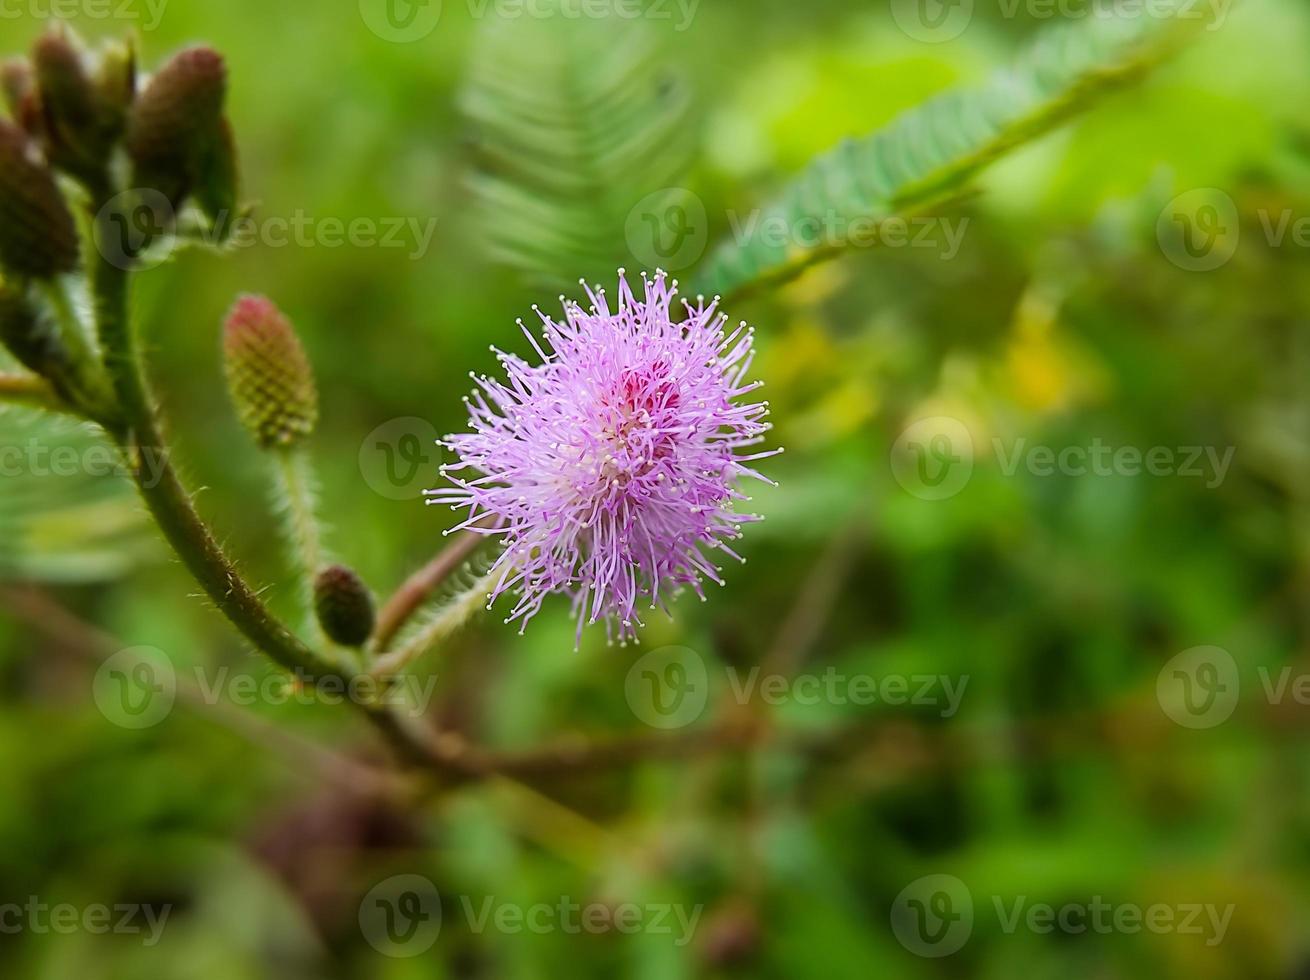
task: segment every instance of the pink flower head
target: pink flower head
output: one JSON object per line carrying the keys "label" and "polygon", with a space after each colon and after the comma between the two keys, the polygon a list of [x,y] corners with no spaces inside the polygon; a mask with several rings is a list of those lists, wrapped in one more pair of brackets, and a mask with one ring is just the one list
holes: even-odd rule
{"label": "pink flower head", "polygon": [[570,595],[579,628],[602,620],[626,642],[642,624],[638,607],[664,608],[668,594],[687,584],[704,599],[703,578],[722,584],[721,570],[707,553],[717,550],[743,561],[728,545],[758,516],[734,512],[735,502],[748,500],[735,486],[742,475],[768,481],[746,464],[782,450],[743,455],[739,451],[761,443],[768,428],[768,402],[738,401],[762,385],[744,381],[753,356],[753,335],[744,322],[729,334],[715,302],[682,303],[686,319],[674,323],[669,310],[678,288],[660,273],[645,282],[644,299],[634,295],[620,269],[618,310],[612,312],[603,288],[585,287],[591,310],[565,300],[562,323],[540,312],[548,353],[519,321],[542,363],[535,365],[492,348],[508,375],[506,382],[474,376],[477,387],[468,403],[472,432],[450,435],[444,443],[460,460],[441,469],[453,486],[428,492],[431,502],[469,511],[460,527],[503,536],[504,548],[491,571],[491,601],[512,590],[518,601],[506,621],[532,619],[550,592]]}

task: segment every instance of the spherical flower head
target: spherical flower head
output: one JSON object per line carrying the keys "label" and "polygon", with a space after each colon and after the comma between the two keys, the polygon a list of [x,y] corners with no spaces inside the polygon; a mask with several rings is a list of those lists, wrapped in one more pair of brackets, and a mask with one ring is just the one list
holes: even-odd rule
{"label": "spherical flower head", "polygon": [[590,309],[565,301],[563,322],[537,311],[543,325],[544,348],[524,326],[540,365],[496,350],[507,377],[504,382],[474,375],[477,387],[468,403],[472,431],[449,436],[444,444],[459,460],[441,468],[452,486],[428,492],[430,503],[447,503],[468,513],[460,527],[503,538],[504,548],[491,571],[491,601],[510,591],[518,598],[506,621],[530,621],[547,595],[556,591],[572,597],[580,637],[583,626],[601,621],[623,641],[635,636],[643,608],[665,608],[670,595],[685,585],[704,598],[704,580],[723,584],[715,551],[742,560],[729,545],[757,515],[736,513],[742,476],[766,479],[747,464],[780,451],[742,453],[763,441],[769,404],[746,398],[763,383],[745,381],[753,354],[753,335],[744,323],[729,332],[715,302],[681,303],[685,316],[676,323],[671,311],[677,288],[660,273],[644,282],[644,295],[636,297],[620,270],[618,306],[612,311],[604,290],[586,288]]}

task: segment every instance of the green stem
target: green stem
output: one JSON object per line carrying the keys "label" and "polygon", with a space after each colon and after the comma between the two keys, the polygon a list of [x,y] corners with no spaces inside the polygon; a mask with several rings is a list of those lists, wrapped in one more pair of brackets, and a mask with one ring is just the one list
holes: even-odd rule
{"label": "green stem", "polygon": [[414,633],[401,648],[380,658],[370,672],[375,678],[388,678],[398,674],[439,642],[452,634],[467,622],[470,617],[485,605],[487,594],[493,583],[493,575],[489,573],[434,613],[431,618]]}
{"label": "green stem", "polygon": [[112,433],[122,448],[143,499],[167,540],[219,610],[258,648],[284,667],[312,680],[340,674],[330,663],[304,644],[277,620],[236,570],[196,510],[171,461],[143,373],[128,313],[128,273],[102,258],[95,264],[93,281],[96,314],[101,345],[123,420]]}
{"label": "green stem", "polygon": [[308,630],[313,637],[322,640],[322,635],[314,611],[314,580],[324,563],[320,529],[316,514],[315,493],[312,473],[307,455],[301,447],[274,452],[279,485],[279,503],[284,512],[288,542],[300,585],[300,596]]}
{"label": "green stem", "polygon": [[69,285],[65,279],[57,279],[41,285],[43,292],[58,324],[59,337],[70,358],[72,366],[69,378],[64,379],[70,397],[87,416],[100,420],[106,419],[112,400],[111,384],[100,367],[100,359],[68,293]]}

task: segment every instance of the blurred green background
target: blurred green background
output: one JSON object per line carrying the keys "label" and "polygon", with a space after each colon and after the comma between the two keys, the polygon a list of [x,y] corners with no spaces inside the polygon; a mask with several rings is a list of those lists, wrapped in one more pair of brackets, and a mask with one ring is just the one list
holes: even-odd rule
{"label": "blurred green background", "polygon": [[[649,732],[630,671],[645,652],[684,647],[704,670],[712,708],[763,662],[795,675],[901,681],[943,677],[963,692],[956,713],[931,698],[783,698],[770,723],[789,734],[758,751],[708,754],[525,786],[501,781],[396,801],[350,770],[314,761],[314,745],[372,760],[381,750],[351,712],[313,704],[179,705],[152,728],[124,729],[93,698],[94,658],[139,645],[159,649],[182,676],[270,675],[150,533],[117,479],[5,471],[0,548],[0,902],[169,909],[159,943],[125,932],[0,930],[0,975],[17,978],[622,977],[1298,977],[1310,975],[1310,709],[1295,683],[1310,671],[1310,255],[1279,222],[1310,217],[1310,10],[1302,0],[1247,0],[1159,72],[986,172],[975,196],[934,213],[964,232],[957,255],[913,246],[860,249],[727,311],[754,324],[783,456],[765,466],[781,486],[752,492],[760,514],[726,588],[651,621],[638,648],[609,647],[594,629],[575,653],[566,601],[552,601],[523,637],[488,614],[433,658],[435,722],[485,745],[531,748],[562,736]],[[409,44],[379,36],[357,4],[169,1],[162,8],[121,0],[117,17],[75,4],[70,24],[92,40],[136,30],[145,69],[186,43],[204,40],[227,55],[244,188],[258,221],[304,215],[316,231],[304,245],[261,240],[223,256],[192,249],[139,277],[138,319],[184,472],[204,514],[277,610],[294,610],[261,460],[228,407],[218,354],[221,317],[240,291],[269,294],[294,318],[317,369],[324,415],[314,446],[331,549],[384,595],[439,548],[452,516],[417,499],[439,460],[405,488],[387,479],[378,442],[460,429],[468,372],[493,370],[489,345],[524,351],[515,320],[560,291],[498,259],[486,239],[515,221],[469,191],[474,175],[512,171],[467,105],[479,70],[545,90],[569,79],[535,71],[559,38],[496,7],[446,0],[435,29]],[[980,80],[1043,28],[1086,9],[981,3],[959,36],[929,44],[903,29],[904,5],[845,0],[707,0],[645,24],[670,61],[687,158],[662,174],[705,204],[710,239],[721,237],[814,155],[953,85]],[[1005,465],[1017,447],[1093,447],[1232,450],[1226,471],[1080,474]],[[421,875],[442,895],[441,935],[412,957],[382,953],[360,904],[397,875]],[[1225,929],[1081,929],[1011,922],[1013,907],[1087,908],[1099,899],[1115,908],[1232,910]],[[943,499],[896,462],[896,443],[920,419],[967,428],[974,448],[965,484]],[[485,902],[520,910],[565,903],[667,907],[671,929],[523,929],[475,920]],[[1171,201],[1197,190],[1224,220],[1198,267],[1169,235]],[[89,435],[9,409],[0,419],[7,445],[85,445]],[[408,222],[402,248],[336,245],[324,222]],[[44,27],[42,4],[22,0],[0,13],[0,52],[22,53]],[[1189,720],[1174,694],[1217,673],[1227,703]],[[593,231],[631,271],[643,267],[619,220]]]}

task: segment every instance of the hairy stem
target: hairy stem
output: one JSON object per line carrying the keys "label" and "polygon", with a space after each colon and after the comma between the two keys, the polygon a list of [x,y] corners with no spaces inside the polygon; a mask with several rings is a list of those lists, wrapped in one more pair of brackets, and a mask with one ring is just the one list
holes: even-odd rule
{"label": "hairy stem", "polygon": [[386,603],[379,614],[373,642],[374,649],[380,653],[385,652],[398,633],[424,603],[486,540],[485,536],[472,531],[461,532],[456,539],[425,566],[411,576]]}
{"label": "hairy stem", "polygon": [[436,611],[401,648],[380,658],[371,669],[372,676],[379,678],[395,676],[439,642],[452,634],[468,621],[471,616],[484,606],[488,591],[492,584],[492,575],[482,577],[468,589],[457,596],[447,605]]}
{"label": "hairy stem", "polygon": [[314,613],[314,579],[324,564],[320,527],[317,517],[314,483],[309,460],[303,449],[294,448],[274,453],[279,486],[279,503],[284,515],[287,541],[300,585],[300,596],[307,629],[312,637],[322,640],[322,634]]}
{"label": "hairy stem", "polygon": [[123,420],[111,433],[122,447],[132,475],[149,510],[173,549],[216,606],[254,645],[284,667],[312,679],[338,674],[330,663],[295,637],[269,610],[239,574],[197,512],[172,463],[147,386],[128,313],[128,273],[103,257],[95,264],[93,281],[96,315],[100,340]]}

